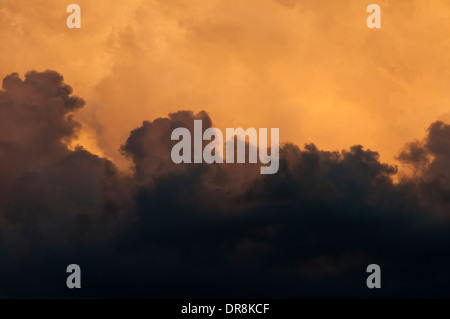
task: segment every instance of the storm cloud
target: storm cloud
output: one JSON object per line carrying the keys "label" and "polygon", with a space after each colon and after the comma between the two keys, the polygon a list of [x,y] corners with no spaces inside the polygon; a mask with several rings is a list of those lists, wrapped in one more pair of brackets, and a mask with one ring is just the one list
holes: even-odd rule
{"label": "storm cloud", "polygon": [[[133,173],[119,171],[111,160],[97,156],[80,147],[72,148],[67,146],[81,128],[72,115],[85,104],[63,80],[61,75],[53,71],[37,72],[31,71],[22,79],[16,74],[6,76],[0,94],[0,295],[4,297],[364,297],[448,297],[450,258],[450,225],[448,221],[450,141],[450,126],[438,121],[431,125],[424,140],[410,143],[399,153],[399,159],[413,167],[415,172],[393,183],[398,168],[380,161],[378,153],[357,145],[341,151],[323,151],[311,143],[301,147],[287,142],[280,147],[280,170],[274,175],[259,175],[259,164],[173,164],[170,159],[172,129],[185,126],[192,131],[194,119],[203,119],[203,128],[212,127],[214,122],[205,111],[196,114],[187,110],[171,113],[168,117],[147,121],[131,132],[120,152],[134,163]],[[380,264],[382,271],[382,289],[373,291],[366,288],[366,266],[372,263]],[[65,284],[67,264],[78,263],[82,270],[82,289],[68,290]]]}

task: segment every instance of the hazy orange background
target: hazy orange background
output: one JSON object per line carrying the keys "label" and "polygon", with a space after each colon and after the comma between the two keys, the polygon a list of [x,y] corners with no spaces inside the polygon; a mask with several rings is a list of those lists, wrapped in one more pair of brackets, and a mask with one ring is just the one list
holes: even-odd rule
{"label": "hazy orange background", "polygon": [[[314,142],[322,149],[337,150],[357,143],[380,152],[382,160],[392,162],[404,143],[424,136],[426,128],[432,121],[450,119],[450,72],[450,3],[446,0],[337,1],[285,0],[155,0],[151,1],[73,0],[0,0],[0,77],[18,71],[22,77],[27,70],[53,69],[65,75],[65,80],[88,104],[75,117],[84,124],[79,141],[90,150],[111,157],[123,168],[126,164],[118,150],[132,129],[140,125],[143,120],[150,120],[180,109],[207,110],[217,127],[280,127],[281,140],[299,143]],[[66,28],[66,7],[71,3],[80,4],[82,13],[82,29]],[[380,4],[382,11],[382,29],[368,29],[366,7],[372,3]]]}

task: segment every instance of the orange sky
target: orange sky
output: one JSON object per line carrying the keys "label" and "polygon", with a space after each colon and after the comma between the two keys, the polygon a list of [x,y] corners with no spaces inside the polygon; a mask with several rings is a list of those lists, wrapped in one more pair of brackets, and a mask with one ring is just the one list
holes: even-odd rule
{"label": "orange sky", "polygon": [[[450,3],[446,0],[393,0],[387,1],[341,0],[184,0],[71,0],[2,0],[0,6],[0,77],[17,71],[22,77],[26,71],[52,69],[62,73],[74,92],[86,100],[86,106],[75,118],[83,123],[81,142],[91,150],[106,155],[123,167],[125,162],[117,150],[131,131],[143,122],[182,109],[207,110],[216,127],[279,127],[281,140],[301,144],[312,142],[322,149],[335,150],[359,144],[380,152],[382,160],[393,162],[395,156],[406,142],[424,137],[426,129],[432,121],[450,119],[450,32]],[[82,12],[82,29],[72,31],[66,27],[66,6],[71,3],[80,4]],[[380,4],[382,11],[382,29],[368,29],[366,25],[366,7],[372,3]]]}

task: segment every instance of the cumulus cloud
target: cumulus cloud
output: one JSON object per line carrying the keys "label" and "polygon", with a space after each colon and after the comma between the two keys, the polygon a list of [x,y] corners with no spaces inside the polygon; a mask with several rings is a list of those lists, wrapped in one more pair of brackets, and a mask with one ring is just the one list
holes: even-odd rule
{"label": "cumulus cloud", "polygon": [[72,151],[66,146],[76,135],[81,125],[73,120],[73,112],[84,106],[84,100],[72,94],[72,88],[64,83],[61,75],[53,71],[37,72],[27,72],[23,81],[16,73],[3,78],[3,89],[0,93],[0,174],[1,181],[0,192],[2,216],[14,232],[20,233],[28,240],[40,240],[46,238],[59,240],[66,236],[85,236],[89,233],[94,234],[98,223],[107,221],[106,216],[113,215],[123,209],[118,203],[125,200],[129,178],[119,173],[112,162],[94,155],[79,147]]}
{"label": "cumulus cloud", "polygon": [[[170,154],[173,146],[176,142],[171,140],[171,132],[178,127],[187,127],[191,133],[191,137],[193,140],[193,132],[194,120],[202,120],[204,130],[211,127],[211,120],[205,112],[201,112],[195,115],[190,111],[179,112],[170,114],[168,118],[159,118],[152,122],[144,121],[142,126],[132,131],[125,144],[121,148],[122,152],[127,156],[131,157],[135,165],[136,172],[135,176],[136,180],[144,183],[152,180],[158,176],[176,168],[176,166],[171,164],[172,162]],[[192,140],[191,145],[194,145]]]}
{"label": "cumulus cloud", "polygon": [[428,134],[424,140],[408,143],[400,153],[398,158],[405,163],[411,165],[414,169],[416,174],[412,177],[404,179],[402,183],[415,188],[414,193],[421,201],[426,203],[426,207],[432,212],[440,217],[444,216],[449,217],[450,201],[450,146],[449,142],[450,134],[450,125],[444,123],[440,121],[436,121],[429,126],[428,130]]}
{"label": "cumulus cloud", "polygon": [[[180,111],[149,121],[132,131],[120,151],[134,163],[134,174],[120,172],[110,160],[96,156],[81,147],[70,149],[66,144],[76,136],[79,125],[71,115],[85,104],[63,81],[62,75],[52,71],[26,73],[23,80],[16,74],[6,76],[0,94],[0,158],[1,162],[0,211],[0,295],[8,297],[372,297],[448,297],[448,272],[450,260],[446,253],[450,244],[449,225],[445,212],[449,202],[448,172],[450,128],[440,121],[432,124],[425,139],[407,145],[398,157],[406,162],[421,165],[414,175],[393,183],[397,168],[380,161],[378,153],[357,145],[341,151],[324,151],[311,144],[300,147],[290,142],[280,147],[280,169],[275,175],[259,175],[259,164],[173,164],[170,159],[170,132],[181,125],[192,131],[193,119],[203,119],[205,128],[214,126],[214,120],[205,112]],[[365,268],[372,263],[380,264],[383,274],[383,289],[373,292],[365,287]],[[74,291],[65,288],[65,268],[72,263],[80,264],[83,274],[82,290]]]}

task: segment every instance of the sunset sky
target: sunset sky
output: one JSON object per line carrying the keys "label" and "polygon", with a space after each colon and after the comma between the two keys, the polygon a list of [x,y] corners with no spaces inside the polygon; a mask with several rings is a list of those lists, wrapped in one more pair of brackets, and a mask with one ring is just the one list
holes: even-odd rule
{"label": "sunset sky", "polygon": [[130,130],[140,125],[143,120],[150,120],[178,110],[208,111],[217,127],[279,127],[281,142],[312,143],[326,150],[340,150],[355,144],[361,144],[380,153],[382,160],[394,163],[395,157],[406,142],[423,137],[431,121],[450,119],[450,65],[449,2],[444,0],[418,1],[408,0],[380,1],[382,29],[368,29],[366,8],[372,1],[233,0],[185,1],[178,0],[76,1],[82,9],[82,29],[68,29],[65,24],[67,6],[71,1],[49,0],[3,0],[0,9],[0,77],[16,72],[21,75],[30,70],[55,70],[61,73],[77,94],[85,99],[88,104],[75,116],[83,125],[79,142],[93,152],[106,155],[123,168],[126,164],[117,149],[125,142]]}
{"label": "sunset sky", "polygon": [[[72,0],[0,0],[0,298],[367,298],[450,297],[450,18],[449,0],[183,0],[73,0],[81,9],[81,29],[68,29],[66,8]],[[202,128],[279,128],[280,143],[276,174],[260,174],[260,163],[177,163],[171,155],[173,130],[180,128],[191,135],[195,120],[202,120]],[[366,266],[378,264],[382,272],[383,289],[368,289]],[[82,289],[66,286],[66,266],[74,263],[81,267]],[[381,29],[368,29],[366,7],[375,1],[381,8]]]}

